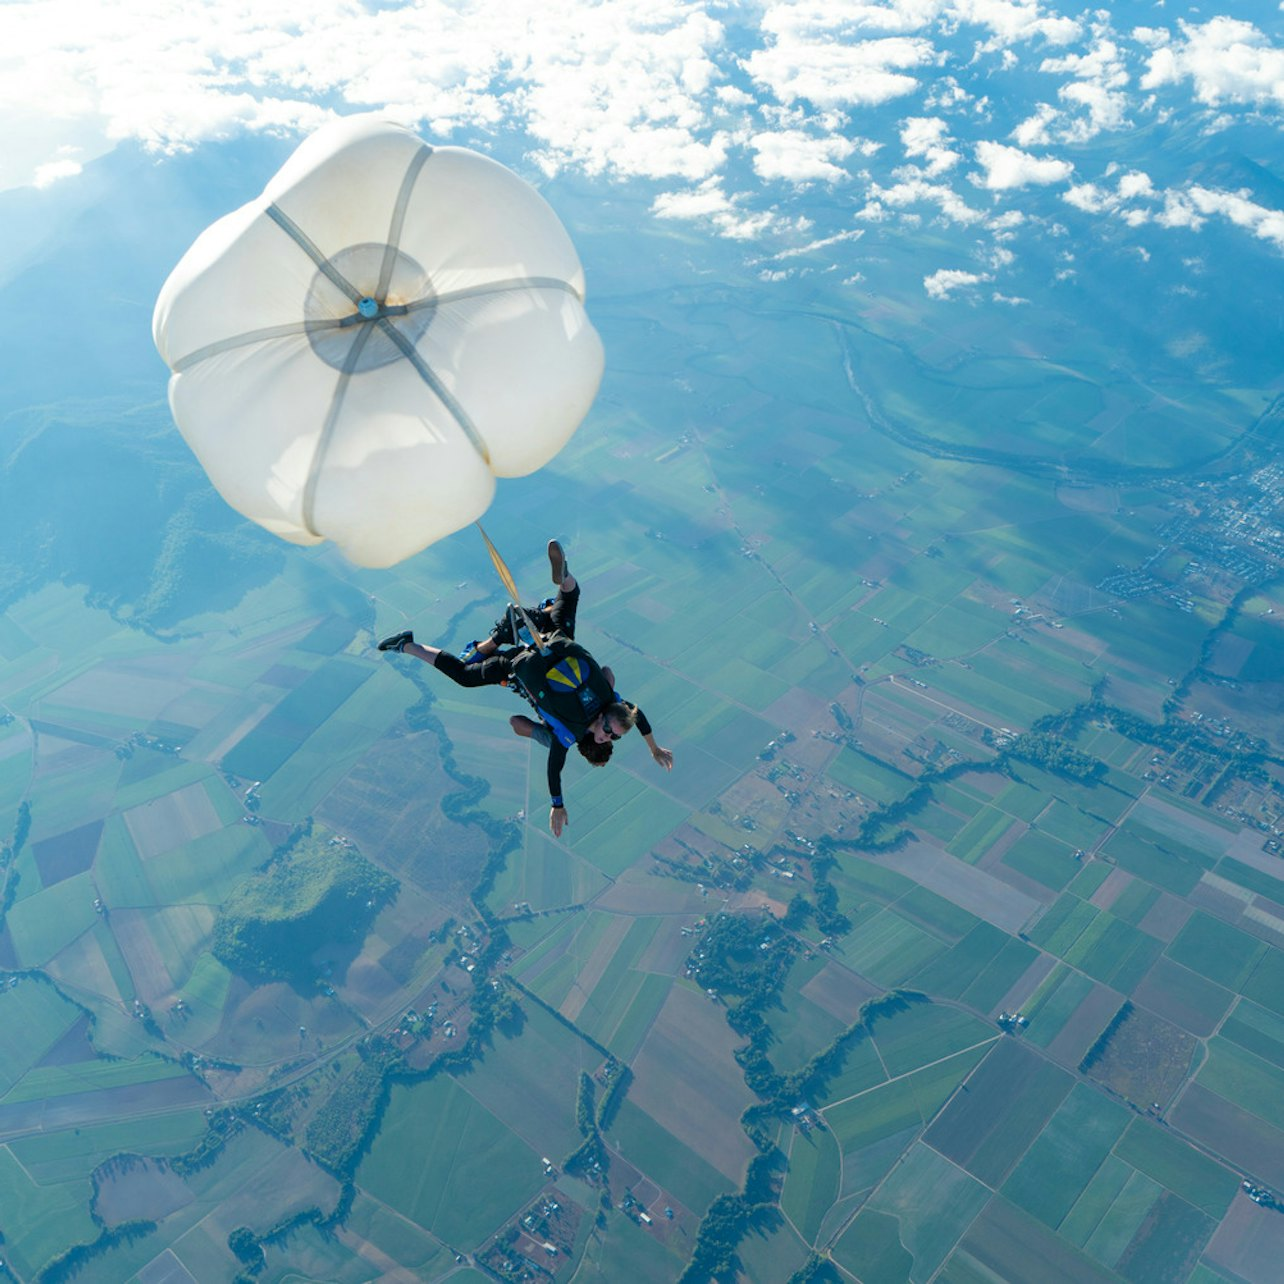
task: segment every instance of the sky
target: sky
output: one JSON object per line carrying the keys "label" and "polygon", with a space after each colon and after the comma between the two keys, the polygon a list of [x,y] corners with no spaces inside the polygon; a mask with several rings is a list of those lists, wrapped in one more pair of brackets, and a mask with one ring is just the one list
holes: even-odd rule
{"label": "sky", "polygon": [[[252,133],[297,137],[335,114],[382,109],[435,141],[503,149],[534,177],[569,173],[645,191],[653,214],[699,233],[743,243],[768,281],[802,271],[845,270],[841,250],[873,226],[947,229],[952,250],[923,265],[922,287],[929,300],[1025,301],[1009,291],[1023,248],[1038,238],[1110,230],[1146,261],[1154,253],[1197,255],[1202,231],[1221,226],[1273,256],[1284,253],[1284,182],[1266,170],[1255,183],[1229,182],[1195,160],[1220,135],[1272,140],[1284,111],[1284,4],[1215,0],[1212,6],[1125,0],[1107,9],[1025,0],[797,0],[793,3],[493,0],[317,0],[303,8],[292,0],[130,0],[86,8],[77,0],[10,0],[0,7],[0,189],[75,183],[85,165],[124,141],[138,143],[159,158]],[[1074,255],[1067,251],[1059,272],[1074,275]]]}

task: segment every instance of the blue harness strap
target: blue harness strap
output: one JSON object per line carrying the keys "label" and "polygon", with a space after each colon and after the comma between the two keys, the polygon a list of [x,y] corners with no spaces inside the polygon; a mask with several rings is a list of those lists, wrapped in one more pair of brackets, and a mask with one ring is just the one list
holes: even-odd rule
{"label": "blue harness strap", "polygon": [[577,738],[565,725],[541,707],[538,711],[543,720],[563,746],[569,749],[577,743]]}

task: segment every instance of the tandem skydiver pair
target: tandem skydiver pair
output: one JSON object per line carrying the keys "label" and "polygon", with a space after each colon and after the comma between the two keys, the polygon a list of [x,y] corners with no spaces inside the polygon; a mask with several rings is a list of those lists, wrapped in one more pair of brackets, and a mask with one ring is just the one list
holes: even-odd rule
{"label": "tandem skydiver pair", "polygon": [[470,644],[462,657],[415,641],[412,631],[399,632],[380,641],[378,649],[411,655],[433,666],[462,687],[511,686],[531,704],[539,722],[518,714],[509,720],[516,734],[548,746],[547,778],[550,795],[549,828],[559,838],[568,820],[560,776],[570,748],[575,745],[592,765],[605,765],[614,744],[636,725],[657,764],[671,771],[674,754],[656,742],[649,721],[637,705],[623,700],[615,690],[612,669],[602,666],[574,638],[580,588],[568,567],[564,548],[556,539],[548,543],[550,570],[558,595],[537,606],[520,610],[513,606],[484,640]]}

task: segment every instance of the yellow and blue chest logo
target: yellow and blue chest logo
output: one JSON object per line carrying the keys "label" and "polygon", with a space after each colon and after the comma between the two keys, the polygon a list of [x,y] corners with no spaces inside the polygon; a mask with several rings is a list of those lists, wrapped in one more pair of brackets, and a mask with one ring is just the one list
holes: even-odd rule
{"label": "yellow and blue chest logo", "polygon": [[577,690],[588,678],[588,668],[578,657],[570,656],[560,661],[546,672],[546,679],[554,688],[570,691]]}

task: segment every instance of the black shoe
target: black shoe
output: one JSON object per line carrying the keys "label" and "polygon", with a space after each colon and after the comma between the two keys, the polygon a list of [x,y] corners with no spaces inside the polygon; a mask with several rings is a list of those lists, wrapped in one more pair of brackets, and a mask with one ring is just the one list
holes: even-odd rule
{"label": "black shoe", "polygon": [[562,546],[557,540],[550,540],[548,544],[548,552],[552,583],[560,587],[568,572],[566,556]]}
{"label": "black shoe", "polygon": [[379,650],[384,652],[388,651],[403,652],[406,644],[414,641],[413,632],[405,631],[386,637],[377,644]]}

